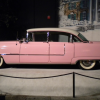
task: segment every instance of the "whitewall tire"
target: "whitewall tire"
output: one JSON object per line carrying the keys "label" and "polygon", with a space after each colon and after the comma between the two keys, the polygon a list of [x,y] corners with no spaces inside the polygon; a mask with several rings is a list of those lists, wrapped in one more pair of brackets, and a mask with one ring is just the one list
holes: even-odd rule
{"label": "whitewall tire", "polygon": [[94,60],[83,60],[79,61],[79,66],[80,68],[85,70],[89,70],[94,68],[96,64],[96,61]]}
{"label": "whitewall tire", "polygon": [[4,67],[5,63],[2,57],[0,57],[0,68]]}

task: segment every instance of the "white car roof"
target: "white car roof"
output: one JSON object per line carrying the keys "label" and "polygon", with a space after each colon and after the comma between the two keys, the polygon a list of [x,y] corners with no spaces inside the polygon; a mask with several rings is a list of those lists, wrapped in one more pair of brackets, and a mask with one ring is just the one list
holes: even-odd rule
{"label": "white car roof", "polygon": [[28,29],[27,32],[31,32],[40,31],[57,31],[69,33],[76,35],[78,35],[80,33],[76,31],[71,29],[59,28],[34,28],[32,29]]}

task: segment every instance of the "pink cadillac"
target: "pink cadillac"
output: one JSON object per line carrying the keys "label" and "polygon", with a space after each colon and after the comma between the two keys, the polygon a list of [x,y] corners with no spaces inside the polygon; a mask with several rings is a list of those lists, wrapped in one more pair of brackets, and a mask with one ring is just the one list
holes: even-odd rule
{"label": "pink cadillac", "polygon": [[96,64],[100,59],[100,43],[98,42],[91,42],[86,39],[81,33],[79,33],[76,31],[68,29],[58,28],[36,28],[34,29],[28,29],[26,34],[26,38],[22,40],[18,41],[4,41],[6,42],[1,41],[0,44],[0,67],[3,67],[5,63],[8,64],[76,64],[78,63],[81,69],[90,69],[94,68]]}

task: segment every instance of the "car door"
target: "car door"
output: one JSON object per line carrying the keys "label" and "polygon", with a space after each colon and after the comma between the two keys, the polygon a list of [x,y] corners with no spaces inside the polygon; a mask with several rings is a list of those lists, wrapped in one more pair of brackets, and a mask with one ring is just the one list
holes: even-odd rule
{"label": "car door", "polygon": [[29,36],[31,34],[35,34],[33,35],[35,36],[31,35],[32,36],[35,38],[30,39],[30,37],[28,37],[29,42],[27,43],[28,42],[24,42],[21,44],[20,57],[20,63],[47,63],[49,59],[49,55],[48,57],[49,51],[49,44],[47,42],[47,33],[45,32],[35,32],[33,33],[29,33]]}
{"label": "car door", "polygon": [[71,59],[73,58],[74,54],[74,44],[72,43],[70,43],[70,34],[69,33],[59,32],[55,32],[57,31],[53,32],[54,31],[51,32],[50,33],[49,45],[50,47],[50,62],[53,63],[67,63],[67,64],[71,63]]}

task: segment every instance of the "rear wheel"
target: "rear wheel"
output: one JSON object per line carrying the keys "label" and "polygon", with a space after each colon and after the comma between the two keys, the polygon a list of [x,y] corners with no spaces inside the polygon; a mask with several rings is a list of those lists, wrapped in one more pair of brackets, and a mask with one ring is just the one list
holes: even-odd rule
{"label": "rear wheel", "polygon": [[94,68],[96,64],[96,61],[94,59],[93,61],[89,60],[83,60],[79,61],[79,66],[80,68],[85,70],[89,70]]}
{"label": "rear wheel", "polygon": [[2,57],[0,57],[0,68],[4,67],[5,63]]}

